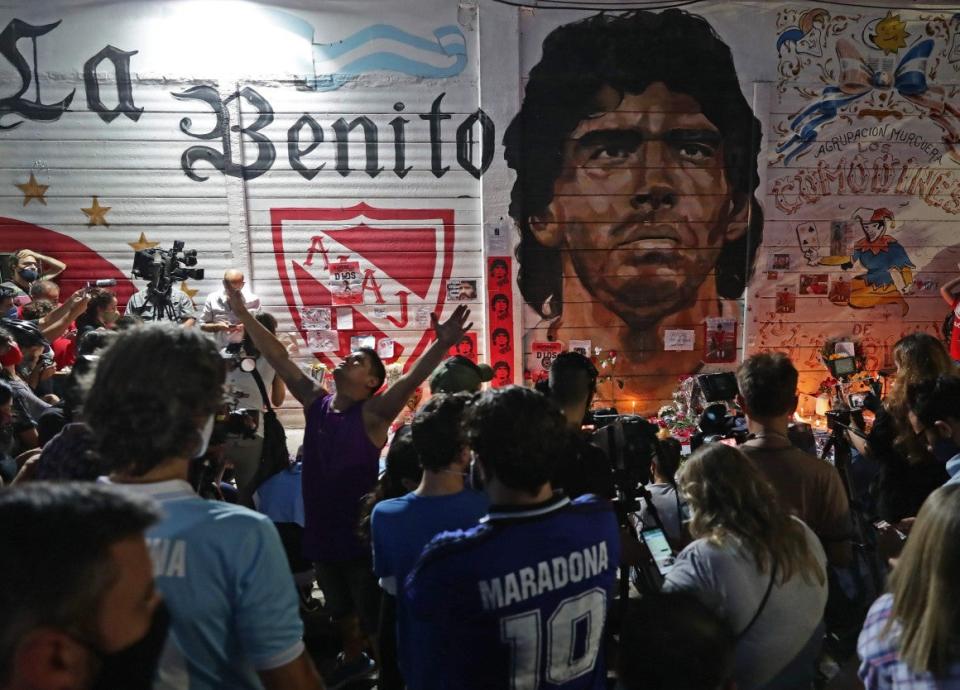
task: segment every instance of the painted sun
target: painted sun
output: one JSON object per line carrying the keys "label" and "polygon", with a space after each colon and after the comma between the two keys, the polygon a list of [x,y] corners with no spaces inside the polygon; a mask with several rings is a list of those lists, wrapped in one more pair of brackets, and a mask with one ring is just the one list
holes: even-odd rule
{"label": "painted sun", "polygon": [[885,54],[894,54],[901,48],[906,47],[906,39],[909,35],[906,30],[906,24],[901,20],[899,15],[893,15],[889,11],[886,16],[876,24],[876,33],[871,37],[876,46],[884,51]]}

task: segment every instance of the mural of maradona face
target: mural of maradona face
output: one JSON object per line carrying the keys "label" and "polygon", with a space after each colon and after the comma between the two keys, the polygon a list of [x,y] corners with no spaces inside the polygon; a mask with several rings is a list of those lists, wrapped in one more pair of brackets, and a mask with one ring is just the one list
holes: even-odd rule
{"label": "mural of maradona face", "polygon": [[[639,11],[616,15],[598,15],[556,28],[543,43],[543,58],[530,72],[523,105],[504,136],[506,161],[517,173],[509,211],[521,230],[519,283],[521,292],[535,316],[525,320],[527,352],[533,340],[591,339],[594,345],[619,352],[617,373],[625,397],[644,401],[650,410],[669,396],[679,374],[696,372],[704,356],[702,325],[708,316],[736,316],[725,302],[740,298],[752,273],[754,257],[762,235],[762,214],[755,200],[760,127],[741,91],[730,51],[704,19],[677,9],[656,13]],[[663,332],[667,327],[698,329],[696,349],[689,353],[663,353]]]}
{"label": "mural of maradona face", "polygon": [[564,146],[564,169],[554,184],[553,198],[541,218],[531,224],[534,236],[544,246],[561,248],[588,294],[632,327],[643,328],[694,303],[700,288],[717,261],[724,244],[743,236],[747,206],[736,206],[724,169],[722,135],[691,96],[670,91],[662,82],[654,82],[640,94],[621,95],[606,85],[597,99],[614,106],[593,118],[580,123]]}

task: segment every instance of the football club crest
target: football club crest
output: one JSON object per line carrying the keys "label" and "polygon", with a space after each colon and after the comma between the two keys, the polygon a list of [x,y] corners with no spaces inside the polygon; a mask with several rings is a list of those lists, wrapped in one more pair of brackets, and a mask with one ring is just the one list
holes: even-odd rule
{"label": "football club crest", "polygon": [[[372,336],[376,342],[393,340],[393,356],[385,360],[388,364],[406,356],[410,362],[420,355],[433,338],[428,324],[416,316],[422,313],[441,313],[446,299],[446,287],[452,271],[454,240],[454,211],[450,209],[404,209],[374,208],[362,203],[349,208],[275,208],[271,210],[272,236],[278,272],[284,295],[296,327],[305,341],[310,342],[312,322],[309,317],[318,308],[335,306],[335,322],[330,324],[338,336],[337,349],[313,354],[327,366],[333,366],[350,352],[351,338]],[[335,282],[335,276],[344,273],[347,263],[354,276]],[[346,285],[351,295],[346,300]]]}

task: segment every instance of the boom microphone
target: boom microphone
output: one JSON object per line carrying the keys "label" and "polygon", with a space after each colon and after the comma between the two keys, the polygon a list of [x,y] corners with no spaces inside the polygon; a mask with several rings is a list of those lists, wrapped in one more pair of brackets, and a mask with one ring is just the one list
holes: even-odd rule
{"label": "boom microphone", "polygon": [[113,287],[117,285],[117,279],[99,279],[101,280],[88,281],[86,285],[87,288],[93,287],[102,288],[109,287]]}

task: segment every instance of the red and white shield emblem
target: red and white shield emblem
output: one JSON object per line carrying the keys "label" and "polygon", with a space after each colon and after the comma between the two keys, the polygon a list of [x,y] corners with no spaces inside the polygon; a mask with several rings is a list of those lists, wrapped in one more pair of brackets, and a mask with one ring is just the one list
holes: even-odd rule
{"label": "red and white shield emblem", "polygon": [[[333,318],[329,327],[337,330],[336,351],[313,353],[326,366],[333,366],[350,352],[352,336],[373,336],[378,344],[386,338],[394,341],[393,356],[383,358],[386,363],[409,354],[408,364],[421,354],[432,338],[428,314],[441,312],[446,297],[445,286],[452,272],[454,239],[454,211],[450,209],[402,209],[374,208],[362,203],[349,208],[271,208],[272,236],[278,272],[285,298],[297,329],[306,342],[311,325],[304,317],[304,310],[320,307],[330,307]],[[331,268],[347,263],[359,263],[362,303],[346,306],[333,299]],[[337,315],[349,315],[352,328]]]}

